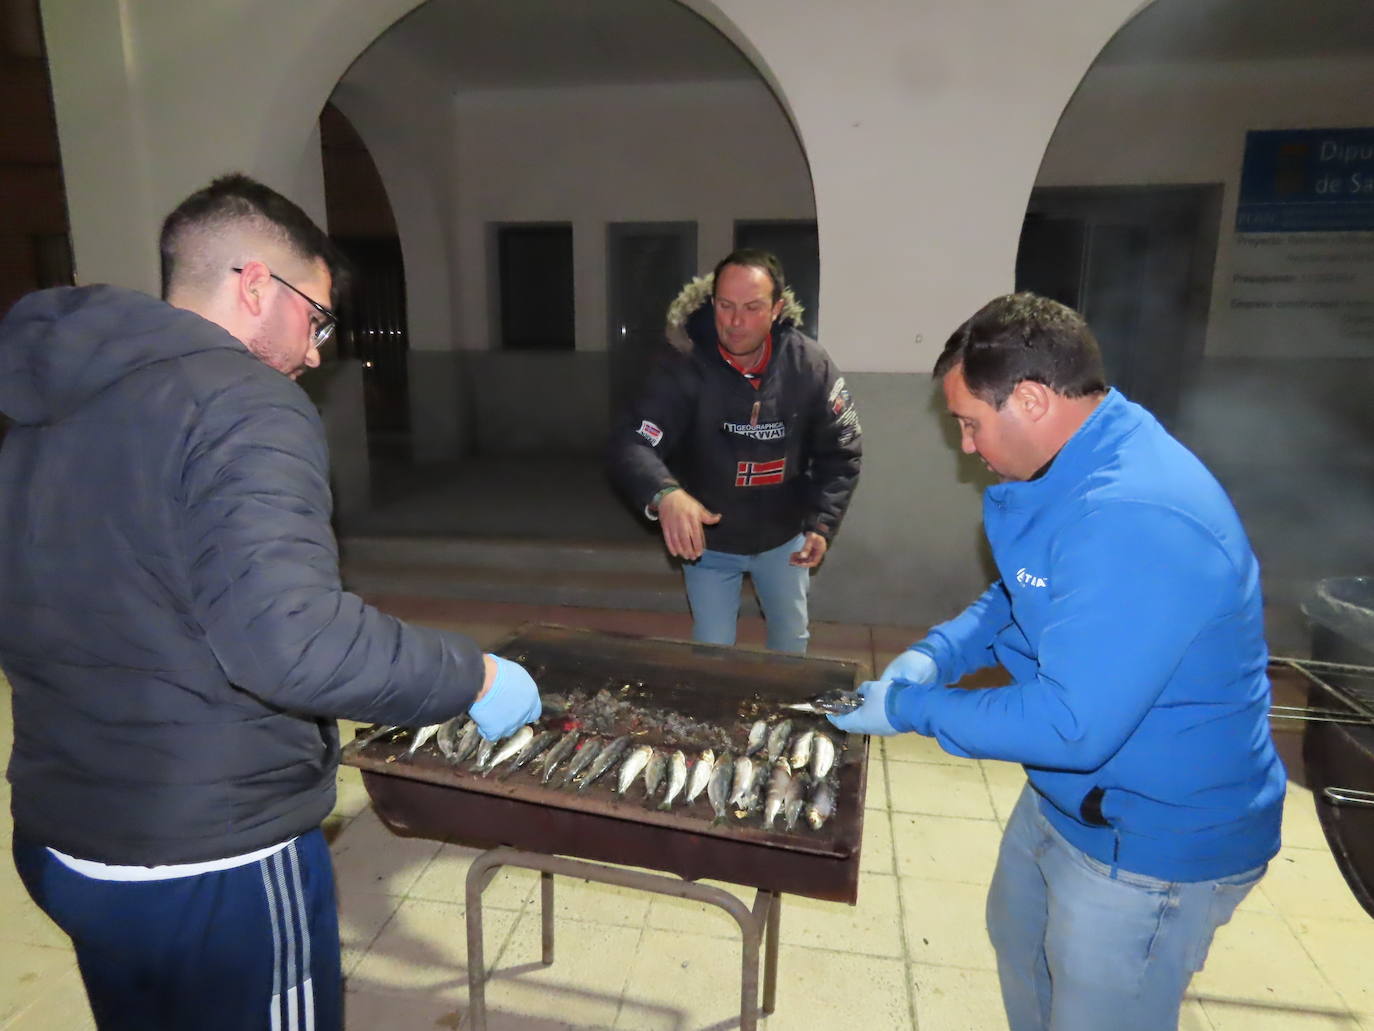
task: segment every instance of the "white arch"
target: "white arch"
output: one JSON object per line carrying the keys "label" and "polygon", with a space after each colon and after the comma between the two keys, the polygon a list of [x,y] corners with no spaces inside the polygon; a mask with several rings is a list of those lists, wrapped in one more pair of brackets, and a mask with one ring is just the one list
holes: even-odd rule
{"label": "white arch", "polygon": [[[1021,216],[1048,138],[1076,85],[1110,36],[1141,7],[1139,0],[1044,0],[957,6],[929,0],[857,0],[849,5],[796,4],[790,0],[683,0],[748,53],[792,118],[810,164],[822,240],[824,337],[839,360],[853,370],[917,371],[929,367],[935,342],[987,297],[1010,286]],[[418,6],[416,0],[297,0],[288,6],[266,0],[139,0],[45,0],[44,11],[77,260],[81,276],[155,289],[157,279],[152,229],[162,213],[213,174],[238,166],[294,193],[319,109],[351,62],[393,22]]]}

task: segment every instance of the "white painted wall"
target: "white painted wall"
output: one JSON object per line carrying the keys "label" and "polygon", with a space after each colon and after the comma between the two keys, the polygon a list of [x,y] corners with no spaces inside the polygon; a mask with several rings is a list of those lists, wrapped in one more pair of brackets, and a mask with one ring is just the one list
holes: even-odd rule
{"label": "white painted wall", "polygon": [[814,218],[810,178],[797,140],[771,93],[759,81],[473,92],[460,93],[455,102],[456,174],[453,183],[458,267],[470,273],[457,277],[459,347],[485,350],[492,340],[488,299],[493,270],[486,267],[490,223],[554,221],[574,223],[576,349],[598,351],[607,349],[606,225],[618,221],[695,221],[698,225],[699,267],[708,269],[731,248],[735,218]]}
{"label": "white painted wall", "polygon": [[1084,186],[1197,183],[1223,183],[1224,192],[1206,348],[1209,357],[1242,356],[1247,353],[1246,341],[1228,332],[1233,231],[1246,131],[1267,129],[1359,127],[1374,125],[1374,62],[1347,60],[1241,62],[1175,65],[1129,65],[1093,68],[1073,98],[1047,149],[1036,186]]}
{"label": "white painted wall", "polygon": [[224,171],[242,170],[291,195],[308,210],[318,195],[318,172],[302,166],[324,100],[352,61],[389,24],[416,5],[414,0],[301,0],[286,5],[267,0],[138,0],[41,0],[78,279],[83,282],[108,282],[157,292],[156,228],[167,212],[189,193]]}
{"label": "white painted wall", "polygon": [[[1138,0],[989,0],[957,5],[934,0],[855,0],[847,4],[798,4],[789,0],[685,0],[754,56],[790,111],[812,168],[822,256],[821,334],[844,367],[856,371],[915,371],[929,368],[940,340],[981,302],[1009,287],[1025,200],[1058,115],[1098,50],[1138,5]],[[288,191],[298,186],[300,156],[322,104],[353,60],[395,19],[416,6],[414,0],[296,0],[288,6],[263,0],[42,0],[79,274],[83,279],[154,288],[158,277],[150,229],[179,199],[220,171],[238,167]]]}

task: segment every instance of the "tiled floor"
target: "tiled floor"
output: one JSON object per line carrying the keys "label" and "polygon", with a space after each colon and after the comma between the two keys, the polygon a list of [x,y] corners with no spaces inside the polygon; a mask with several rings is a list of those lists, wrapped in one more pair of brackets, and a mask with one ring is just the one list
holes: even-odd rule
{"label": "tiled floor", "polygon": [[[870,774],[859,904],[851,907],[787,897],[782,912],[778,1009],[762,1026],[773,1029],[992,1031],[1006,1028],[981,912],[1001,829],[1024,778],[1018,766],[949,757],[928,740],[912,736],[875,743]],[[739,933],[725,913],[701,904],[564,879],[557,883],[557,961],[547,969],[539,963],[539,899],[536,874],[506,869],[483,896],[492,1031],[615,1028],[631,1031],[721,1030],[738,1024]],[[1282,850],[1266,878],[1217,937],[1205,969],[1192,984],[1181,1026],[1186,1031],[1374,1031],[1374,923],[1354,901],[1323,841],[1309,792],[1292,783]],[[355,770],[343,769],[337,806],[326,826],[337,862],[349,1029],[451,1029],[464,1027],[467,1001],[463,884],[472,851],[440,842],[394,837],[375,819]],[[0,862],[0,1030],[75,1031],[93,1027],[67,942],[30,903],[9,861]],[[680,637],[687,629],[682,616],[377,598],[378,604],[402,617],[467,632],[488,645],[525,620]],[[812,653],[882,663],[913,636],[900,628],[821,624],[814,628]],[[13,732],[7,703],[0,718],[0,748],[7,755]],[[750,623],[741,637],[757,646],[762,628]],[[8,785],[2,785],[4,820],[8,823]]]}

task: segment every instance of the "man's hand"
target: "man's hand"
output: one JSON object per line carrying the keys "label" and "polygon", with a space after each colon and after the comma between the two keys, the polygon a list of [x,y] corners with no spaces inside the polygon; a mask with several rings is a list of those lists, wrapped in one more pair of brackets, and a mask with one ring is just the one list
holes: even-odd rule
{"label": "man's hand", "polygon": [[818,533],[809,531],[805,533],[802,548],[790,556],[789,563],[794,566],[809,568],[814,568],[820,564],[827,550],[828,545],[826,539]]}
{"label": "man's hand", "polygon": [[843,716],[831,715],[826,717],[838,728],[849,732],[879,735],[891,735],[899,732],[892,724],[888,716],[888,703],[890,695],[902,691],[929,691],[935,684],[939,675],[938,665],[932,657],[920,650],[909,648],[891,661],[884,670],[879,679],[861,684],[857,692],[864,697],[864,704],[853,712]]}
{"label": "man's hand", "polygon": [[664,540],[670,554],[686,560],[693,561],[701,557],[705,544],[704,525],[714,525],[720,521],[721,515],[711,512],[684,490],[678,489],[664,495],[659,504],[658,513]]}
{"label": "man's hand", "polygon": [[879,680],[903,680],[915,684],[934,684],[939,674],[937,663],[928,654],[913,647],[901,653],[890,662],[880,676]]}
{"label": "man's hand", "polygon": [[469,716],[475,721],[482,736],[493,741],[506,737],[522,726],[538,719],[542,711],[542,705],[535,682],[519,664],[498,656],[486,655],[484,661],[487,674],[482,690],[469,709]]}
{"label": "man's hand", "polygon": [[889,680],[863,682],[857,690],[864,699],[863,706],[845,715],[828,714],[826,718],[838,729],[851,733],[885,736],[895,735],[899,732],[892,724],[887,715],[887,699],[889,692],[901,685]]}

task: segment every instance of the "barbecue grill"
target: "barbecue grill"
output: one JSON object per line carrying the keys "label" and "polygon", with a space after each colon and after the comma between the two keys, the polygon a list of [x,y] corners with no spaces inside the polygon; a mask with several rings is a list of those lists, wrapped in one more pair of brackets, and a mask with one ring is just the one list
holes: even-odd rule
{"label": "barbecue grill", "polygon": [[1274,668],[1295,671],[1308,682],[1307,707],[1274,707],[1275,716],[1305,721],[1302,752],[1307,782],[1314,794],[1316,810],[1325,838],[1352,893],[1369,914],[1374,917],[1374,666],[1318,660],[1275,657],[1271,662]]}
{"label": "barbecue grill", "polygon": [[[545,785],[525,767],[506,778],[474,772],[468,763],[450,764],[431,742],[410,755],[411,731],[377,729],[363,732],[343,750],[343,762],[358,767],[378,817],[395,833],[449,840],[494,849],[472,863],[468,885],[469,980],[474,1027],[485,1026],[480,894],[499,865],[521,865],[542,871],[545,962],[552,961],[552,875],[561,873],[699,899],[725,908],[740,924],[743,936],[741,1027],[754,1028],[757,1017],[757,975],[759,942],[766,935],[764,1012],[771,1012],[776,983],[777,931],[782,893],[853,904],[857,896],[869,739],[833,733],[841,748],[831,777],[837,777],[835,814],[816,831],[801,820],[795,829],[765,828],[757,815],[717,822],[705,798],[664,811],[645,807],[642,790],[619,799],[611,772],[583,791]],[[791,718],[796,729],[825,725],[820,717],[784,713],[780,707],[838,689],[852,690],[861,677],[857,663],[767,653],[547,625],[522,627],[492,651],[525,665],[554,709],[560,699],[607,689],[706,725],[734,728],[731,752],[744,750],[738,729],[757,719]],[[707,878],[758,888],[752,911],[727,892],[694,882]],[[678,746],[661,726],[617,727],[645,744]],[[669,878],[619,867],[640,867],[675,875]]]}

